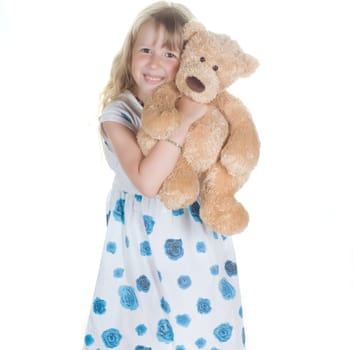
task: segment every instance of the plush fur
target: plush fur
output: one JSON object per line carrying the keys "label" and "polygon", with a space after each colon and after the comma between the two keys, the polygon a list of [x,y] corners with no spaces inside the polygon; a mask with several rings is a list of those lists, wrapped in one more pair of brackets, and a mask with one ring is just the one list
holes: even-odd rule
{"label": "plush fur", "polygon": [[190,127],[182,152],[174,170],[164,182],[159,193],[161,199],[167,208],[175,209],[189,206],[200,198],[200,218],[215,231],[222,234],[229,235],[243,231],[248,223],[248,213],[240,202],[235,199],[235,194],[243,185],[258,162],[260,143],[254,123],[248,111],[239,99],[225,90],[240,77],[245,77],[254,72],[258,65],[258,60],[242,51],[237,42],[228,36],[207,31],[199,22],[192,21],[185,25],[184,34],[185,46],[181,58],[181,63],[175,81],[159,87],[146,103],[142,116],[142,127],[138,133],[137,138],[142,151],[146,155],[158,140],[167,139],[180,124],[181,117],[175,107],[175,102],[183,94],[199,102],[210,104],[214,107]]}

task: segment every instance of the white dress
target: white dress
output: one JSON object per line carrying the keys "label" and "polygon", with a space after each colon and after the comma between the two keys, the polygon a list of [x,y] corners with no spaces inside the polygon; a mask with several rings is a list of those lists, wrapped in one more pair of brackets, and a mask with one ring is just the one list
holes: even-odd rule
{"label": "white dress", "polygon": [[[109,165],[115,173],[115,179],[107,203],[107,230],[98,277],[84,340],[84,350],[103,350],[107,349],[128,350],[192,350],[196,349],[219,350],[239,350],[245,348],[245,337],[243,325],[241,300],[238,282],[238,275],[232,239],[214,232],[203,224],[198,214],[199,206],[197,202],[187,208],[172,211],[165,208],[158,198],[146,198],[139,193],[123,171],[108,140],[104,139],[104,151]],[[130,92],[126,91],[114,102],[107,106],[101,117],[101,122],[112,121],[123,124],[135,132],[139,129],[142,108]]]}

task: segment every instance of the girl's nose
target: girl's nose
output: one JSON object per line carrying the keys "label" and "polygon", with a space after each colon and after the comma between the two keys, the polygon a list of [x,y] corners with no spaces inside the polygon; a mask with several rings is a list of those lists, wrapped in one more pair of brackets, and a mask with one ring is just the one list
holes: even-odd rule
{"label": "girl's nose", "polygon": [[150,66],[150,67],[154,68],[158,66],[159,64],[159,56],[155,54],[152,54],[150,60],[149,64]]}

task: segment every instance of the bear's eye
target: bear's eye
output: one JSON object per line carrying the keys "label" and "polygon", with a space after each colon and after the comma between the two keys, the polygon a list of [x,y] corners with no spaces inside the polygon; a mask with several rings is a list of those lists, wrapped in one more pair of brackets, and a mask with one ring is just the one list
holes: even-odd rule
{"label": "bear's eye", "polygon": [[217,71],[219,67],[216,65],[215,65],[211,68],[215,71]]}
{"label": "bear's eye", "polygon": [[205,62],[206,61],[205,57],[200,57],[200,62]]}

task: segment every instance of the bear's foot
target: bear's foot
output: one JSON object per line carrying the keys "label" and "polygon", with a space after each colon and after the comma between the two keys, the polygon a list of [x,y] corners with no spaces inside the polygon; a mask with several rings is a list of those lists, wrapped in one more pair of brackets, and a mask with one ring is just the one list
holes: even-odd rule
{"label": "bear's foot", "polygon": [[170,187],[166,190],[163,186],[163,190],[160,194],[160,198],[164,205],[169,209],[173,210],[187,207],[196,201],[197,197],[198,191],[193,191],[193,189],[190,189],[190,191],[181,192],[177,187],[173,191]]}
{"label": "bear's foot", "polygon": [[175,209],[184,208],[190,205],[195,202],[199,194],[200,189],[199,180],[197,175],[186,162],[184,158],[181,156],[178,161],[174,170],[167,178],[164,182],[159,192],[160,198],[164,205],[169,209]]}
{"label": "bear's foot", "polygon": [[243,205],[232,198],[218,198],[216,199],[204,198],[201,202],[200,215],[201,219],[217,233],[227,235],[231,235],[242,232],[247,226],[249,221],[249,216]]}

